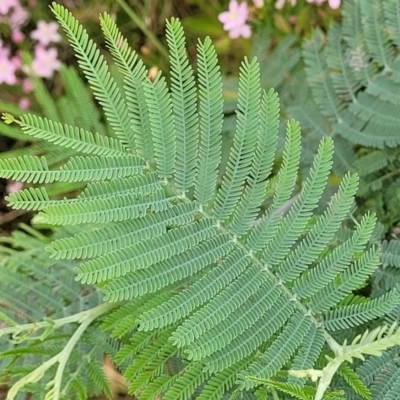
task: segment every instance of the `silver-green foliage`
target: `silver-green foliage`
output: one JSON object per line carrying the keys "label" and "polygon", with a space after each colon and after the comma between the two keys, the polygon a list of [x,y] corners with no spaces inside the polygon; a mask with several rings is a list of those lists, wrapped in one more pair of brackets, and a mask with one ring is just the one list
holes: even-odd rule
{"label": "silver-green foliage", "polygon": [[341,175],[350,169],[360,175],[360,187],[357,195],[367,199],[369,210],[376,210],[379,219],[384,223],[390,225],[399,221],[400,179],[399,147],[400,142],[398,109],[400,105],[400,63],[398,57],[400,50],[399,0],[378,0],[374,1],[346,0],[343,5],[342,21],[331,26],[326,36],[319,30],[315,30],[311,38],[303,43],[303,55],[311,101],[302,99],[288,110],[289,115],[299,119],[311,138],[327,135],[336,138],[335,172]]}
{"label": "silver-green foliage", "polygon": [[[74,235],[54,240],[47,248],[52,259],[78,259],[80,263],[75,270],[79,282],[96,285],[107,302],[124,302],[102,325],[114,337],[126,342],[114,358],[131,384],[131,393],[140,393],[140,399],[153,399],[162,393],[164,399],[189,398],[196,392],[199,399],[218,399],[233,391],[252,391],[256,384],[248,376],[267,379],[286,369],[312,369],[325,343],[335,348],[332,332],[361,324],[391,311],[400,301],[399,293],[394,289],[390,302],[368,301],[358,308],[346,301],[353,291],[362,287],[380,263],[379,248],[368,245],[375,223],[375,215],[365,215],[347,241],[337,244],[335,234],[350,211],[358,183],[357,174],[347,174],[321,217],[314,214],[327,183],[332,165],[333,142],[330,138],[322,139],[308,177],[297,195],[295,190],[300,158],[300,129],[297,122],[289,120],[281,167],[276,177],[274,194],[267,208],[264,203],[274,162],[279,123],[279,102],[276,92],[261,90],[259,65],[256,59],[245,59],[240,69],[235,135],[227,164],[219,182],[223,112],[222,80],[215,51],[209,38],[198,42],[197,74],[187,59],[183,30],[178,20],[172,19],[167,25],[167,39],[170,51],[171,85],[160,73],[151,81],[143,64],[129,47],[109,15],[103,14],[100,18],[107,45],[124,79],[123,90],[114,82],[104,58],[86,32],[65,8],[54,3],[52,9],[77,54],[78,61],[113,131],[112,138],[28,114],[16,120],[24,133],[82,153],[57,169],[49,168],[44,158],[30,157],[1,161],[2,174],[10,178],[23,178],[32,182],[91,182],[77,198],[51,201],[45,189],[27,189],[7,197],[12,207],[40,210],[35,222],[79,228]],[[295,382],[300,391],[305,382]],[[14,118],[6,114],[6,123]]]}

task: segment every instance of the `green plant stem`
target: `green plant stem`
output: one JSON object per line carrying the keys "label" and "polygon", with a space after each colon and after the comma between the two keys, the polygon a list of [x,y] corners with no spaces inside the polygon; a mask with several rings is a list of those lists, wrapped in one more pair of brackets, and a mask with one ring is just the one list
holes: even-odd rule
{"label": "green plant stem", "polygon": [[111,303],[105,303],[91,310],[92,312],[83,320],[81,324],[70,339],[67,344],[59,355],[58,361],[59,363],[55,377],[54,381],[53,396],[53,400],[59,400],[60,395],[63,373],[68,360],[71,353],[76,344],[89,325],[97,318],[104,313],[109,310],[115,307],[115,304]]}
{"label": "green plant stem", "polygon": [[[68,323],[79,322],[80,326],[71,337],[62,351],[44,363],[29,374],[25,376],[14,384],[10,389],[7,395],[7,400],[13,400],[18,393],[20,389],[29,383],[34,383],[40,380],[49,368],[58,362],[59,364],[54,380],[50,383],[54,386],[50,391],[53,400],[58,400],[60,395],[62,379],[63,373],[71,352],[87,328],[96,318],[119,305],[119,303],[105,303],[86,311],[54,321],[54,325],[50,322],[44,321],[37,324],[26,324],[21,326],[28,329],[33,326],[34,327],[38,325],[42,327],[58,327]],[[1,330],[2,334],[7,328],[11,334],[10,329],[19,327],[6,328]]]}
{"label": "green plant stem", "polygon": [[28,323],[30,324],[17,325],[0,329],[0,336],[5,335],[12,334],[13,336],[22,332],[27,331],[35,332],[40,329],[52,327],[51,328],[55,329],[64,325],[77,322],[78,323],[82,323],[88,318],[92,315],[98,316],[120,304],[118,303],[103,303],[103,304],[88,310],[66,317],[54,320],[48,319],[40,322]]}
{"label": "green plant stem", "polygon": [[146,27],[142,20],[132,9],[124,0],[117,0],[117,2],[126,13],[131,19],[138,27],[149,39],[154,45],[162,55],[164,57],[168,58],[168,52],[162,44],[152,32],[148,29]]}
{"label": "green plant stem", "polygon": [[273,387],[271,390],[272,395],[274,400],[279,400],[279,397],[277,392]]}

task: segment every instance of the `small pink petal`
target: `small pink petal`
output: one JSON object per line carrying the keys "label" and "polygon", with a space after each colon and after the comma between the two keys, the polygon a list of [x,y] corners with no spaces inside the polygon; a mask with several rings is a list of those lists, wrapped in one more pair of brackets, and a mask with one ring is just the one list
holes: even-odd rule
{"label": "small pink petal", "polygon": [[32,91],[34,88],[33,82],[28,78],[27,78],[22,81],[22,89],[24,93],[28,93]]}
{"label": "small pink petal", "polygon": [[54,42],[58,42],[62,39],[58,31],[58,24],[55,22],[46,23],[48,22],[41,20],[38,22],[36,30],[32,31],[30,35],[32,39],[38,41],[42,46],[46,46]]}
{"label": "small pink petal", "polygon": [[15,64],[14,66],[12,62],[12,61],[8,59],[0,59],[0,84],[5,83],[9,85],[14,85],[17,81],[15,74],[16,70]]}
{"label": "small pink petal", "polygon": [[15,56],[11,58],[11,62],[15,68],[15,69],[19,69],[20,68],[22,64],[21,59],[19,56]]}
{"label": "small pink petal", "polygon": [[18,105],[21,109],[25,110],[29,109],[31,104],[29,99],[26,97],[22,97],[19,102]]}
{"label": "small pink petal", "polygon": [[57,58],[57,50],[53,48],[48,49],[44,49],[42,46],[38,45],[35,49],[35,57],[32,63],[32,69],[34,73],[38,76],[42,77],[49,78],[53,76],[54,71],[60,69],[61,65],[60,61]]}
{"label": "small pink petal", "polygon": [[11,34],[11,38],[13,41],[13,42],[18,44],[23,42],[25,36],[20,30],[16,29],[17,30],[13,30]]}
{"label": "small pink petal", "polygon": [[16,182],[9,181],[6,187],[6,191],[9,193],[14,193],[22,189],[23,187],[23,183],[18,181]]}
{"label": "small pink petal", "polygon": [[17,6],[17,0],[0,0],[0,14],[2,15],[6,15],[13,7]]}
{"label": "small pink petal", "polygon": [[23,25],[26,23],[30,16],[29,12],[22,7],[19,3],[17,3],[13,11],[10,15],[9,20],[9,24],[12,29],[18,29]]}
{"label": "small pink petal", "polygon": [[251,30],[249,25],[245,24],[245,25],[240,26],[233,29],[229,31],[229,36],[231,39],[235,39],[241,37],[247,38],[251,37]]}
{"label": "small pink petal", "polygon": [[223,12],[218,15],[218,19],[221,23],[226,24],[230,19],[230,14],[227,10],[226,12]]}
{"label": "small pink petal", "polygon": [[341,1],[342,0],[328,0],[329,5],[332,9],[336,9],[340,7]]}

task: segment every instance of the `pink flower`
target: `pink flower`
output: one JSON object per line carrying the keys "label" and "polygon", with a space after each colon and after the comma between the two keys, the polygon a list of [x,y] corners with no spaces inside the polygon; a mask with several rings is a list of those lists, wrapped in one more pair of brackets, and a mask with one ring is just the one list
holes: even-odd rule
{"label": "pink flower", "polygon": [[32,91],[34,88],[34,86],[32,82],[29,78],[27,78],[22,81],[22,89],[24,93],[28,93]]}
{"label": "pink flower", "polygon": [[251,35],[251,31],[250,26],[246,24],[247,19],[249,14],[247,4],[244,2],[240,4],[235,0],[231,0],[229,4],[229,11],[223,12],[219,14],[218,18],[220,22],[224,24],[223,27],[224,30],[228,31],[229,37],[233,39],[241,36],[248,39]]}
{"label": "pink flower", "polygon": [[19,101],[18,105],[21,109],[25,110],[29,109],[31,104],[29,99],[26,97],[22,97]]}
{"label": "pink flower", "polygon": [[5,15],[9,12],[11,8],[16,7],[18,3],[17,0],[0,0],[0,13],[1,15]]}
{"label": "pink flower", "polygon": [[11,35],[11,39],[12,39],[14,43],[19,43],[23,42],[23,41],[25,37],[23,33],[18,29],[16,29],[12,31]]}
{"label": "pink flower", "polygon": [[38,41],[41,46],[46,46],[53,42],[58,42],[62,39],[58,32],[58,25],[56,22],[52,22],[48,23],[42,20],[37,23],[37,29],[30,33],[31,38]]}
{"label": "pink flower", "polygon": [[21,55],[20,53],[15,56],[11,58],[11,62],[15,68],[15,69],[19,69],[21,66],[22,64]]}
{"label": "pink flower", "polygon": [[0,59],[8,58],[10,53],[10,50],[7,48],[3,46],[3,42],[0,39]]}
{"label": "pink flower", "polygon": [[38,76],[48,78],[52,77],[53,73],[61,67],[61,63],[57,58],[57,50],[53,48],[46,49],[41,46],[36,46],[35,51],[35,57],[32,63],[32,68],[34,73]]}
{"label": "pink flower", "polygon": [[264,0],[253,0],[254,5],[256,8],[260,8],[263,7],[264,3]]}
{"label": "pink flower", "polygon": [[[8,23],[13,30],[18,29],[23,25],[26,23],[29,18],[29,12],[24,9],[19,3],[16,3],[16,4],[12,13],[10,14]],[[1,3],[2,0],[0,0]]]}
{"label": "pink flower", "polygon": [[7,52],[2,49],[3,51],[2,55],[6,55],[6,57],[1,57],[0,60],[0,84],[5,83],[11,85],[15,84],[17,81],[15,74],[16,71],[18,67],[15,57],[11,59],[8,56],[8,52]]}
{"label": "pink flower", "polygon": [[328,0],[329,5],[332,9],[336,9],[340,7],[341,3],[341,0]]}
{"label": "pink flower", "polygon": [[23,187],[23,183],[18,181],[14,182],[13,181],[9,181],[6,187],[6,191],[9,193],[13,193],[18,191],[22,189]]}
{"label": "pink flower", "polygon": [[[342,0],[328,0],[328,2],[329,6],[333,9],[336,9],[340,7],[341,1]],[[319,5],[327,1],[325,0],[307,0],[308,3],[313,3]]]}

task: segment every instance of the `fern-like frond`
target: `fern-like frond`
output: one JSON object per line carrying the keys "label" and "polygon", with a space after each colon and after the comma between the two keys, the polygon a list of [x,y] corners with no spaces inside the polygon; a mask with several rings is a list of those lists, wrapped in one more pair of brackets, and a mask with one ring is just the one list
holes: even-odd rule
{"label": "fern-like frond", "polygon": [[389,242],[385,241],[382,242],[382,254],[381,259],[382,263],[385,267],[389,265],[398,268],[400,268],[400,241],[396,240],[393,240]]}
{"label": "fern-like frond", "polygon": [[208,356],[227,345],[238,336],[249,328],[266,312],[270,309],[275,302],[277,297],[279,297],[279,289],[269,282],[263,284],[255,294],[257,301],[253,301],[249,299],[240,306],[237,310],[238,314],[230,314],[226,319],[215,325],[204,334],[199,337],[187,347],[188,359],[199,360]]}
{"label": "fern-like frond", "polygon": [[187,346],[196,340],[205,332],[210,329],[223,320],[247,300],[251,295],[255,294],[267,278],[265,273],[259,269],[257,265],[252,265],[247,271],[220,293],[216,296],[201,309],[185,320],[173,335],[173,342],[178,347]]}
{"label": "fern-like frond", "polygon": [[48,183],[56,181],[63,182],[84,182],[119,178],[127,176],[141,173],[143,168],[142,161],[135,156],[123,155],[100,158],[88,157],[76,157],[70,158],[68,162],[60,167],[58,170],[50,170],[47,161],[45,157],[31,157],[25,156],[20,158],[4,160],[0,160],[0,167],[6,177],[17,181],[19,180],[31,183]]}
{"label": "fern-like frond", "polygon": [[[249,376],[249,380],[250,380],[255,384],[263,384],[269,387],[276,389],[281,392],[288,394],[293,398],[301,400],[311,400],[315,399],[316,391],[314,387],[309,386],[302,388],[292,384],[272,380],[257,378],[258,377]],[[333,393],[326,393],[322,400],[343,400],[342,393],[335,392]]]}
{"label": "fern-like frond", "polygon": [[351,265],[349,269],[346,269],[343,273],[339,275],[325,287],[314,294],[310,299],[310,305],[315,312],[321,312],[326,310],[339,302],[347,295],[351,293],[351,288],[364,286],[366,280],[378,267],[380,262],[377,248],[373,248],[366,252]]}
{"label": "fern-like frond", "polygon": [[265,247],[272,239],[278,227],[283,215],[287,212],[287,205],[289,208],[292,202],[290,199],[297,177],[297,172],[300,160],[301,138],[301,134],[299,126],[295,121],[289,121],[287,128],[287,134],[285,143],[285,147],[281,169],[278,171],[277,183],[272,205],[268,209],[265,215],[261,218],[250,232],[247,243],[247,245],[251,250],[259,251]]}
{"label": "fern-like frond", "polygon": [[154,191],[148,189],[147,192],[125,193],[113,198],[107,197],[99,198],[95,198],[89,201],[78,201],[61,202],[52,206],[41,212],[38,216],[38,221],[57,225],[73,225],[87,223],[102,223],[115,222],[127,220],[145,215],[147,211],[154,210],[160,211],[169,208],[171,204],[170,200],[166,198],[163,190],[159,189]]}
{"label": "fern-like frond", "polygon": [[240,373],[240,379],[242,385],[244,384],[247,388],[254,386],[253,382],[244,379],[248,375],[255,376],[259,378],[268,379],[277,373],[290,358],[306,336],[311,326],[311,320],[307,317],[297,312],[291,319],[291,321],[265,353],[260,356],[260,361],[252,363],[246,371]]}
{"label": "fern-like frond", "polygon": [[198,67],[199,105],[199,117],[200,139],[198,158],[198,166],[194,191],[196,200],[203,206],[207,206],[214,194],[216,186],[218,174],[218,170],[221,159],[221,133],[223,120],[222,79],[215,50],[212,44],[211,39],[207,37],[203,42],[199,42],[197,46],[198,58]]}
{"label": "fern-like frond", "polygon": [[232,249],[233,245],[225,235],[220,235],[204,241],[197,246],[187,251],[183,254],[177,254],[160,263],[154,264],[150,267],[137,271],[137,273],[128,273],[120,278],[116,278],[110,283],[103,286],[102,291],[106,301],[119,301],[141,296],[147,293],[153,293],[164,287],[193,275],[222,258]]}
{"label": "fern-like frond", "polygon": [[374,56],[374,60],[387,70],[391,70],[390,65],[392,61],[394,53],[393,48],[387,45],[390,39],[387,31],[384,27],[385,23],[382,2],[376,2],[372,3],[370,2],[360,2],[361,11],[363,14],[362,22],[364,30],[363,30],[366,43],[370,53]]}
{"label": "fern-like frond", "polygon": [[191,398],[196,388],[204,381],[209,377],[209,372],[204,371],[202,363],[190,363],[185,369],[182,374],[176,380],[166,393],[163,399],[170,400],[177,400],[180,398]]}
{"label": "fern-like frond", "polygon": [[273,336],[285,323],[292,314],[294,309],[291,303],[284,297],[280,297],[275,303],[268,313],[264,314],[250,329],[240,335],[227,346],[216,352],[211,356],[206,359],[207,363],[206,368],[211,372],[217,372],[229,367],[235,363],[251,354],[264,342]]}
{"label": "fern-like frond", "polygon": [[116,83],[111,76],[104,58],[95,44],[89,37],[86,31],[72,15],[69,11],[59,4],[53,3],[51,9],[60,24],[64,30],[77,56],[78,62],[94,92],[96,98],[102,106],[106,116],[116,135],[121,141],[122,145],[127,146],[133,151],[135,148],[134,137],[131,132],[130,121],[127,109],[123,98]]}
{"label": "fern-like frond", "polygon": [[58,204],[58,201],[54,200],[51,200],[45,188],[41,187],[42,188],[30,188],[19,191],[11,194],[5,198],[8,202],[9,206],[15,209],[41,210],[54,204]]}
{"label": "fern-like frond", "polygon": [[341,120],[340,113],[344,106],[343,102],[339,100],[334,91],[333,85],[327,77],[328,71],[326,63],[322,53],[323,39],[322,32],[316,30],[313,35],[311,40],[303,44],[303,55],[306,66],[307,77],[315,100],[320,108],[323,115],[330,119]]}
{"label": "fern-like frond", "polygon": [[335,276],[346,270],[350,264],[352,257],[362,250],[371,237],[375,224],[377,218],[373,215],[367,215],[362,220],[358,228],[349,239],[335,249],[314,268],[307,273],[297,279],[294,283],[294,292],[301,298],[306,298],[311,296],[334,280]]}
{"label": "fern-like frond", "polygon": [[244,252],[239,250],[234,252],[224,259],[219,266],[215,267],[207,274],[196,282],[189,288],[177,294],[168,301],[145,313],[139,318],[140,324],[140,329],[145,331],[163,327],[189,315],[195,308],[205,303],[212,298],[223,288],[227,286],[239,276],[248,266],[250,262]]}
{"label": "fern-like frond", "polygon": [[156,165],[159,176],[163,178],[169,178],[173,176],[176,156],[177,145],[175,139],[174,117],[172,113],[171,98],[167,88],[165,79],[159,72],[153,82],[144,82],[144,88],[145,96],[149,112],[149,117],[151,126]]}
{"label": "fern-like frond", "polygon": [[143,83],[147,80],[147,70],[143,62],[129,46],[127,41],[122,35],[109,14],[105,13],[100,16],[100,22],[109,50],[119,69],[124,76],[126,98],[134,139],[136,146],[136,153],[141,157],[148,162],[154,158],[154,151],[152,142],[151,129],[149,117],[149,111],[146,102]]}
{"label": "fern-like frond", "polygon": [[364,399],[368,400],[372,400],[371,393],[370,391],[362,381],[357,373],[347,364],[342,364],[338,370],[338,374],[344,378],[344,379],[354,391],[358,394]]}
{"label": "fern-like frond", "polygon": [[231,215],[242,193],[243,187],[248,176],[251,172],[251,165],[258,135],[259,123],[259,117],[260,77],[259,66],[256,59],[249,61],[246,58],[240,69],[240,79],[238,96],[237,127],[236,133],[223,180],[214,203],[214,214],[217,219],[221,221],[227,220]]}
{"label": "fern-like frond", "polygon": [[284,281],[290,281],[294,279],[316,260],[321,253],[333,238],[339,228],[342,221],[346,216],[353,204],[353,200],[357,190],[358,179],[356,175],[346,175],[341,183],[338,193],[332,199],[326,211],[301,242],[294,252],[291,253],[280,266],[278,270],[279,277]]}
{"label": "fern-like frond", "polygon": [[[282,159],[275,162],[279,122],[279,102],[275,91],[262,92],[258,60],[245,60],[240,68],[238,102],[232,101],[226,109],[237,111],[232,150],[222,162],[221,157],[223,109],[220,74],[215,51],[209,39],[198,45],[198,85],[186,55],[183,31],[178,20],[169,21],[167,37],[171,58],[171,84],[159,72],[153,81],[147,78],[145,66],[131,50],[108,14],[100,18],[107,45],[123,77],[121,81],[126,101],[108,73],[106,64],[84,30],[62,7],[52,6],[77,53],[80,63],[119,140],[107,139],[107,128],[98,134],[28,115],[17,121],[26,132],[72,151],[68,162],[61,150],[48,156],[52,162],[40,160],[39,153],[26,154],[10,169],[2,158],[6,174],[33,182],[54,184],[45,188],[30,188],[9,198],[17,206],[41,210],[34,223],[63,226],[51,242],[37,249],[32,241],[21,240],[25,258],[15,257],[16,251],[4,246],[9,266],[4,282],[25,291],[35,269],[38,279],[28,293],[33,300],[40,299],[52,308],[77,309],[85,293],[81,285],[96,285],[96,290],[88,290],[97,301],[100,293],[107,302],[73,322],[93,324],[92,336],[100,324],[106,336],[114,339],[103,346],[131,384],[130,393],[143,399],[254,398],[255,382],[247,377],[273,379],[286,395],[320,398],[335,398],[336,392],[327,393],[321,382],[340,385],[328,376],[318,382],[318,389],[305,384],[307,376],[317,380],[325,373],[312,369],[323,362],[324,346],[329,346],[340,360],[361,359],[364,354],[379,354],[399,341],[393,328],[385,338],[383,331],[356,340],[350,347],[340,346],[330,332],[339,328],[355,327],[378,318],[394,319],[400,302],[396,286],[391,293],[365,302],[350,294],[362,288],[381,262],[378,234],[373,234],[376,218],[373,214],[361,218],[353,232],[350,223],[342,224],[352,210],[358,180],[355,174],[347,174],[329,203],[324,194],[333,162],[333,139],[318,141],[332,125],[350,128],[361,137],[372,138],[376,127],[389,127],[381,144],[393,140],[397,117],[378,105],[374,110],[375,94],[360,91],[373,80],[376,67],[356,72],[347,61],[346,29],[333,28],[329,50],[324,50],[322,36],[317,32],[312,43],[304,48],[317,102],[328,119],[312,117],[314,102],[306,101],[307,89],[297,96],[306,102],[306,111],[299,114],[317,131],[305,159],[310,169],[306,180],[297,179],[300,162],[300,124],[289,119]],[[40,292],[41,280],[47,277],[34,262],[25,266],[38,252],[47,265],[78,275],[74,285],[60,284],[62,296],[53,298],[53,285]],[[66,371],[68,385],[76,387],[81,397],[95,385],[106,390],[97,357],[89,369],[84,359],[77,375]],[[35,302],[26,304],[12,294],[0,295],[0,306],[7,321],[19,322],[17,310],[35,314]],[[73,199],[52,200],[56,183],[74,184],[89,182]],[[78,363],[81,353],[91,354],[90,341],[95,339],[84,333],[77,349],[68,353]],[[27,352],[37,351],[41,357],[63,354],[38,340]],[[387,168],[398,159],[395,150],[385,149]],[[16,363],[6,373],[21,374],[29,367]],[[1,351],[9,357],[20,357],[25,348]],[[364,181],[377,172],[372,162]],[[75,108],[66,121],[80,120]],[[18,273],[22,264],[24,276],[19,287]],[[386,121],[371,121],[371,112]],[[375,153],[370,160],[382,168]],[[329,358],[327,370],[337,372]],[[60,381],[47,389],[56,393]],[[316,215],[323,204],[327,203],[324,214]],[[311,163],[312,148],[319,151]],[[100,323],[85,317],[102,317]],[[6,122],[12,122],[13,116],[5,115]],[[389,195],[398,193],[391,185]]]}
{"label": "fern-like frond", "polygon": [[267,95],[264,91],[261,102],[259,136],[253,160],[251,166],[251,171],[250,175],[247,179],[246,186],[242,197],[233,214],[230,228],[236,235],[241,236],[247,233],[257,217],[260,210],[260,206],[264,199],[269,176],[272,170],[278,133],[279,123],[279,101],[276,93],[271,89]]}
{"label": "fern-like frond", "polygon": [[348,329],[374,319],[382,315],[388,314],[391,310],[399,304],[399,293],[395,290],[394,290],[379,298],[363,302],[363,303],[339,307],[327,313],[324,322],[325,326],[332,331],[342,329]]}
{"label": "fern-like frond", "polygon": [[167,42],[169,47],[171,83],[171,98],[176,134],[176,159],[174,180],[178,191],[183,193],[188,192],[191,188],[195,179],[196,171],[198,144],[198,125],[197,102],[197,91],[195,85],[194,73],[186,54],[184,33],[180,20],[172,18],[167,24],[166,31]]}
{"label": "fern-like frond", "polygon": [[61,124],[32,114],[24,114],[17,122],[20,126],[23,132],[30,136],[45,140],[56,145],[72,149],[78,152],[101,156],[122,155],[126,155],[126,151],[119,141],[115,139],[102,136],[97,133],[92,133],[79,128]]}
{"label": "fern-like frond", "polygon": [[[315,325],[311,325],[309,331],[305,337],[304,337],[299,350],[293,360],[292,367],[293,370],[303,370],[312,368],[315,364],[319,356],[324,345],[324,340],[323,331],[319,328],[315,327]],[[289,374],[288,382],[300,386],[304,386],[305,382],[305,378],[297,378]]]}
{"label": "fern-like frond", "polygon": [[313,166],[300,194],[298,199],[294,203],[287,216],[277,229],[275,236],[265,248],[262,253],[263,260],[270,265],[275,265],[282,261],[295,241],[299,236],[306,225],[323,192],[332,164],[333,148],[333,144],[332,140],[328,139],[321,142],[318,154],[314,161]]}
{"label": "fern-like frond", "polygon": [[146,215],[142,218],[114,224],[110,224],[94,230],[78,233],[72,237],[59,239],[52,242],[48,249],[52,256],[58,259],[63,258],[71,259],[76,258],[82,259],[89,258],[98,257],[116,250],[127,247],[136,243],[165,233],[169,226],[179,225],[183,225],[192,221],[196,211],[193,204],[180,204],[158,213],[153,213]]}
{"label": "fern-like frond", "polygon": [[[156,263],[167,259],[173,256],[183,252],[193,246],[195,246],[206,239],[211,238],[217,234],[216,230],[210,220],[203,220],[183,226],[181,229],[172,229],[148,242],[139,242],[128,247],[116,250],[94,260],[83,263],[76,271],[78,275],[78,279],[84,283],[94,283],[125,275],[129,272],[146,268]],[[157,246],[153,245],[157,242]]]}

